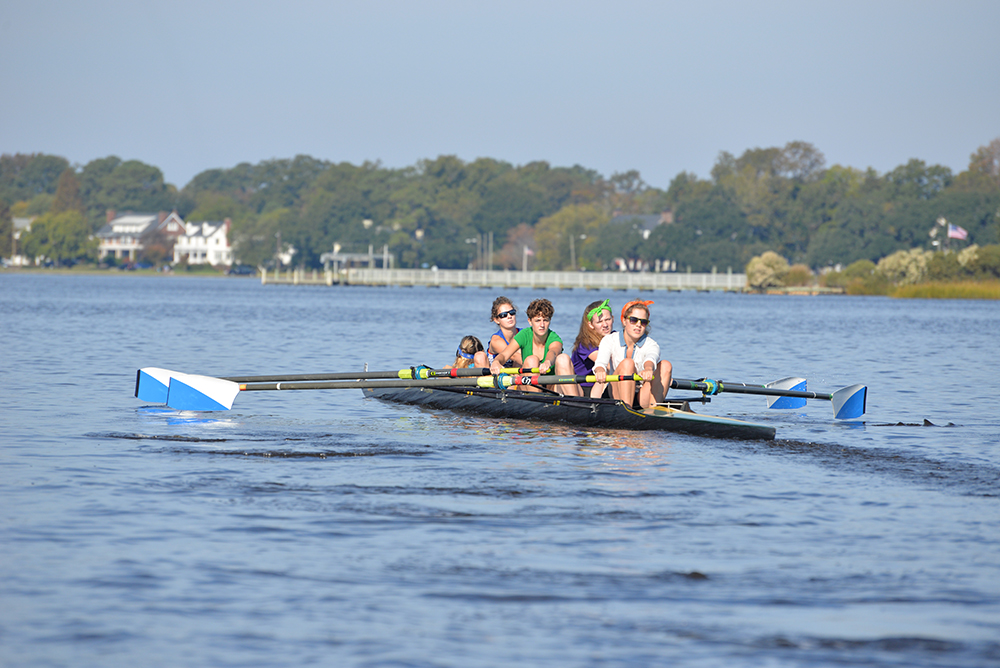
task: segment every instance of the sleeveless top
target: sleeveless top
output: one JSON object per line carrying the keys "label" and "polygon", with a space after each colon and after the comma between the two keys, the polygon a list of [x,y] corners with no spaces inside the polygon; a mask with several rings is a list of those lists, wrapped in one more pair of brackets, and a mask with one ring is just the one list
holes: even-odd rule
{"label": "sleeveless top", "polygon": [[[490,343],[493,336],[499,335],[508,346],[510,342],[506,338],[503,333],[502,329],[498,329],[498,331],[496,332],[487,339],[487,363],[492,365],[493,359],[497,356],[491,351],[491,347]],[[515,333],[515,334],[521,330],[519,328]]]}

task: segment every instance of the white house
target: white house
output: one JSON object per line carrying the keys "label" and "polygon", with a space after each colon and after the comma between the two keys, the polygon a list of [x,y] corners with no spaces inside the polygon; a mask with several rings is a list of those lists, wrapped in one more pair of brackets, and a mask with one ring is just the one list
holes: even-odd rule
{"label": "white house", "polygon": [[32,216],[28,217],[12,217],[12,247],[11,264],[14,266],[27,266],[31,263],[30,259],[23,255],[18,255],[18,242],[21,238],[23,233],[30,232],[31,226],[37,216]]}
{"label": "white house", "polygon": [[232,221],[228,218],[223,221],[193,223],[189,222],[185,224],[185,232],[175,241],[173,259],[175,263],[180,262],[186,258],[187,264],[205,264],[231,266],[233,262],[232,250],[229,241],[229,234]]}
{"label": "white house", "polygon": [[184,232],[184,222],[176,212],[170,213],[163,211],[156,213],[136,213],[128,212],[118,215],[110,209],[107,213],[107,223],[95,235],[99,241],[99,258],[103,259],[109,256],[121,260],[134,261],[153,235],[160,234],[168,239],[177,237]]}

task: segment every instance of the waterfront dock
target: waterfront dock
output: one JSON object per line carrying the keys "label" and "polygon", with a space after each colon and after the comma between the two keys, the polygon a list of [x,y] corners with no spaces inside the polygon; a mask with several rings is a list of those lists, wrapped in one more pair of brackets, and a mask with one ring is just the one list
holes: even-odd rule
{"label": "waterfront dock", "polygon": [[379,268],[345,268],[337,272],[295,269],[262,272],[261,284],[308,285],[359,285],[372,286],[482,288],[580,289],[622,291],[744,291],[746,284],[746,274],[729,272],[723,273],[584,272],[484,270],[385,269]]}

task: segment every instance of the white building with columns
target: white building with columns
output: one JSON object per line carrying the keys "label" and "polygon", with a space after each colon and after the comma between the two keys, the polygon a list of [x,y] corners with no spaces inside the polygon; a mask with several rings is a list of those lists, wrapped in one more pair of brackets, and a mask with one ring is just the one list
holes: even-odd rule
{"label": "white building with columns", "polygon": [[178,237],[174,245],[173,262],[177,263],[186,260],[188,264],[210,264],[214,266],[231,266],[233,262],[232,250],[229,240],[229,234],[231,227],[231,220],[227,218],[222,222],[215,221],[211,222],[205,221],[196,223],[190,222],[185,223],[185,232]]}

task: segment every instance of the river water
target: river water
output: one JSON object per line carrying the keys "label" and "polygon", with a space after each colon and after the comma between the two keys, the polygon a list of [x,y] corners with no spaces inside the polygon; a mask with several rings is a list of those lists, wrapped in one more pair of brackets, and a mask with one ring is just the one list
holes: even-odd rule
{"label": "river water", "polygon": [[[665,433],[597,432],[557,425],[497,421],[380,403],[353,391],[247,393],[226,413],[180,413],[133,398],[135,369],[150,365],[212,375],[346,371],[448,364],[462,334],[490,335],[488,290],[265,286],[248,279],[0,274],[0,666],[498,666],[981,666],[1000,665],[1000,370],[997,359],[1000,303],[651,292],[653,333],[680,377],[762,382],[797,374],[822,392],[859,382],[870,386],[866,418],[837,424],[826,401],[791,412],[767,411],[762,397],[723,395],[696,410],[774,424],[777,441],[739,442]],[[515,290],[509,295],[520,309],[540,295],[556,304],[553,329],[571,341],[586,303],[608,295],[617,309],[633,294]]]}

